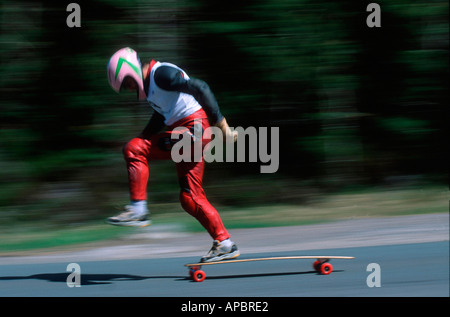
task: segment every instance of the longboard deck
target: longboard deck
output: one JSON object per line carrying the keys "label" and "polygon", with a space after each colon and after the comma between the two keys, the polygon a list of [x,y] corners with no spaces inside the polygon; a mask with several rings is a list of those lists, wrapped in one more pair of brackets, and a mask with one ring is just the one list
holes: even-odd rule
{"label": "longboard deck", "polygon": [[316,259],[320,261],[325,261],[331,259],[354,259],[354,257],[348,256],[325,256],[319,255],[321,256],[293,256],[273,257],[257,258],[245,259],[227,260],[212,262],[197,263],[185,264],[186,267],[202,266],[207,265],[224,264],[229,263],[250,262],[257,261],[278,260],[301,259]]}

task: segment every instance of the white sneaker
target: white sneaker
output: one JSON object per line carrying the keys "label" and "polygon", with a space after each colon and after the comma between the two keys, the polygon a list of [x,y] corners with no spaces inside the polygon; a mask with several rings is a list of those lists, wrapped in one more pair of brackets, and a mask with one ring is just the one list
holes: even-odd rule
{"label": "white sneaker", "polygon": [[[200,263],[210,262],[214,262],[239,257],[240,253],[235,243],[228,239],[221,242],[217,240],[213,241],[213,246],[207,254],[201,258]],[[228,243],[223,243],[226,241]]]}
{"label": "white sneaker", "polygon": [[106,222],[113,225],[122,226],[128,226],[143,227],[151,225],[151,220],[148,219],[148,212],[139,214],[134,211],[131,205],[125,206],[125,211],[116,216],[110,217],[106,219]]}

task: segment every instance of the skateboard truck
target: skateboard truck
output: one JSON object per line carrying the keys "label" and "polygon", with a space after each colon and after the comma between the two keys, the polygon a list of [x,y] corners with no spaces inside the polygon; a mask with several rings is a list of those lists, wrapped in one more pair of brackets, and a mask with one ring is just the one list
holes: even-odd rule
{"label": "skateboard truck", "polygon": [[194,266],[189,269],[189,274],[192,279],[196,282],[202,282],[206,277],[205,271],[201,270],[201,266]]}

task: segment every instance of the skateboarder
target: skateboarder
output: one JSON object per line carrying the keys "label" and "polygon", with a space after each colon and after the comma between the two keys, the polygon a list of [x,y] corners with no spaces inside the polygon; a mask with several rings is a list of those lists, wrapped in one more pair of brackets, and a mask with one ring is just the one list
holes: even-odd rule
{"label": "skateboarder", "polygon": [[[221,113],[215,97],[206,83],[198,79],[190,78],[182,69],[175,65],[153,60],[148,64],[142,65],[136,51],[127,47],[119,50],[111,57],[107,65],[107,74],[110,85],[117,92],[125,90],[136,91],[138,100],[147,100],[155,111],[141,134],[127,143],[123,150],[127,168],[131,203],[125,207],[124,211],[118,215],[107,219],[108,223],[121,226],[145,226],[151,224],[148,218],[149,212],[147,205],[147,186],[149,175],[149,165],[152,160],[166,160],[171,159],[171,151],[173,144],[178,141],[171,137],[176,127],[181,127],[192,136],[194,142],[194,124],[201,125],[202,132],[211,125],[219,127],[224,136],[236,141],[238,133],[230,129],[225,118]],[[201,262],[211,262],[238,257],[240,253],[235,243],[230,240],[230,236],[225,228],[217,211],[208,201],[202,187],[202,182],[205,162],[202,157],[199,162],[183,162],[175,163],[180,187],[180,201],[183,209],[198,220],[214,240],[211,250],[201,258]],[[202,135],[201,142],[202,148],[211,140]],[[168,127],[165,132],[160,132],[164,127]]]}

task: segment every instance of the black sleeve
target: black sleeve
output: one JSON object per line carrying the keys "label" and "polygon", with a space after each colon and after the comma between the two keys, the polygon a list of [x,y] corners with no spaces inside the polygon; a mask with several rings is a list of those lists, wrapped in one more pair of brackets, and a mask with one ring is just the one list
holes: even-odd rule
{"label": "black sleeve", "polygon": [[173,91],[178,91],[192,95],[199,103],[202,107],[207,115],[211,124],[214,125],[219,122],[224,118],[220,111],[220,109],[214,95],[205,81],[193,78],[186,80],[184,77],[182,72],[175,68],[170,66],[160,66],[155,72],[154,78],[157,85],[164,90]]}
{"label": "black sleeve", "polygon": [[148,123],[141,134],[141,136],[145,139],[149,139],[152,135],[156,134],[162,130],[165,126],[164,120],[165,120],[164,116],[159,113],[155,110],[154,112]]}

